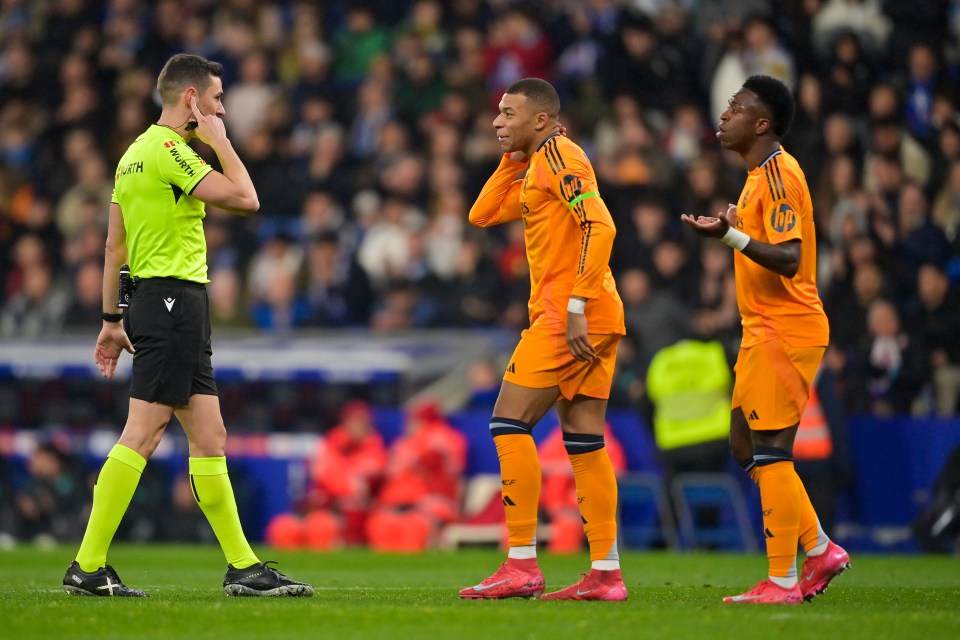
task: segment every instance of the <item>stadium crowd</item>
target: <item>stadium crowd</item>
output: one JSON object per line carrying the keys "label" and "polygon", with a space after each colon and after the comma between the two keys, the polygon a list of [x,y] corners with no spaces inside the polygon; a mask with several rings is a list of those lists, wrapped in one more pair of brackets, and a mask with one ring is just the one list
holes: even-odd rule
{"label": "stadium crowd", "polygon": [[[378,333],[433,327],[525,327],[528,281],[521,228],[511,225],[480,235],[467,224],[467,210],[501,154],[491,124],[504,87],[524,76],[548,78],[561,92],[566,132],[588,151],[619,230],[611,264],[626,308],[629,338],[622,343],[615,403],[635,406],[643,400],[646,368],[657,351],[685,337],[721,341],[732,358],[740,335],[730,251],[720,243],[701,242],[679,225],[680,213],[712,215],[737,198],[744,170],[714,140],[713,127],[728,98],[751,73],[779,77],[797,92],[797,117],[784,145],[803,165],[814,196],[819,248],[819,286],[831,324],[831,347],[824,362],[836,373],[848,412],[955,415],[960,382],[960,180],[960,3],[956,0],[540,0],[400,0],[392,2],[226,0],[4,0],[0,13],[0,336],[30,338],[78,330],[94,338],[100,312],[103,251],[113,172],[120,154],[160,113],[153,80],[164,60],[175,52],[195,53],[223,62],[227,129],[256,184],[262,211],[244,219],[208,207],[210,290],[215,325],[279,332],[310,328],[366,327]],[[208,162],[217,162],[210,149],[197,145]]]}

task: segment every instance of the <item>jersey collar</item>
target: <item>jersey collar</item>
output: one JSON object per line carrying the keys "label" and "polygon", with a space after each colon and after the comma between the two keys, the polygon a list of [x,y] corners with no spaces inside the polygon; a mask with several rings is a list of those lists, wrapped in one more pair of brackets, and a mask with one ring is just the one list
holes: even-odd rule
{"label": "jersey collar", "polygon": [[554,133],[544,140],[534,153],[538,152],[552,139],[558,137],[560,137],[561,133]]}
{"label": "jersey collar", "polygon": [[178,137],[185,142],[184,136],[177,131],[170,126],[157,123],[153,123],[150,125],[166,129],[170,131]]}
{"label": "jersey collar", "polygon": [[764,167],[770,160],[779,155],[782,154],[782,148],[779,147],[758,165],[757,169]]}

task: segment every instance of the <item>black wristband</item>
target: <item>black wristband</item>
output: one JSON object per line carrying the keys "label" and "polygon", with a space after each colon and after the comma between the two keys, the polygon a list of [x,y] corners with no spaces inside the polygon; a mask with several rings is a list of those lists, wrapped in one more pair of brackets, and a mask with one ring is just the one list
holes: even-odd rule
{"label": "black wristband", "polygon": [[122,321],[123,317],[123,313],[112,313],[102,312],[102,320],[108,322],[114,323]]}

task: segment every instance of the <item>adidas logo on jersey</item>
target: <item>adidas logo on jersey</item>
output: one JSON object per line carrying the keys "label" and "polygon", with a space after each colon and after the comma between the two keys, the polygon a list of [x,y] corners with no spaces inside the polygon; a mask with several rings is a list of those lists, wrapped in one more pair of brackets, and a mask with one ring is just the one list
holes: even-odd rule
{"label": "adidas logo on jersey", "polygon": [[760,419],[759,418],[759,417],[756,410],[753,410],[748,416],[748,420],[752,420],[751,421]]}

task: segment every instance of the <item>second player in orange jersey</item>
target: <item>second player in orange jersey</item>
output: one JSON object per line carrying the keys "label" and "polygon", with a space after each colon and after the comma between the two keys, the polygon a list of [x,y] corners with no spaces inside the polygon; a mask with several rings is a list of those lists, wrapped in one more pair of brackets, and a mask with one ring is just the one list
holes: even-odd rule
{"label": "second player in orange jersey", "polygon": [[[826,536],[793,464],[793,444],[809,391],[829,338],[827,321],[816,289],[816,241],[810,192],[797,161],[779,146],[791,123],[794,111],[793,95],[782,82],[767,76],[751,76],[732,97],[721,117],[717,137],[723,147],[742,156],[749,172],[739,201],[714,217],[682,215],[683,222],[702,236],[717,238],[736,249],[734,263],[738,305],[742,316],[743,336],[736,366],[736,379],[732,402],[730,442],[733,454],[760,487],[769,570],[767,578],[745,593],[725,598],[723,602],[755,604],[798,604],[821,593],[835,576],[850,566],[848,554]],[[808,556],[799,575],[796,565],[798,540]]]}

